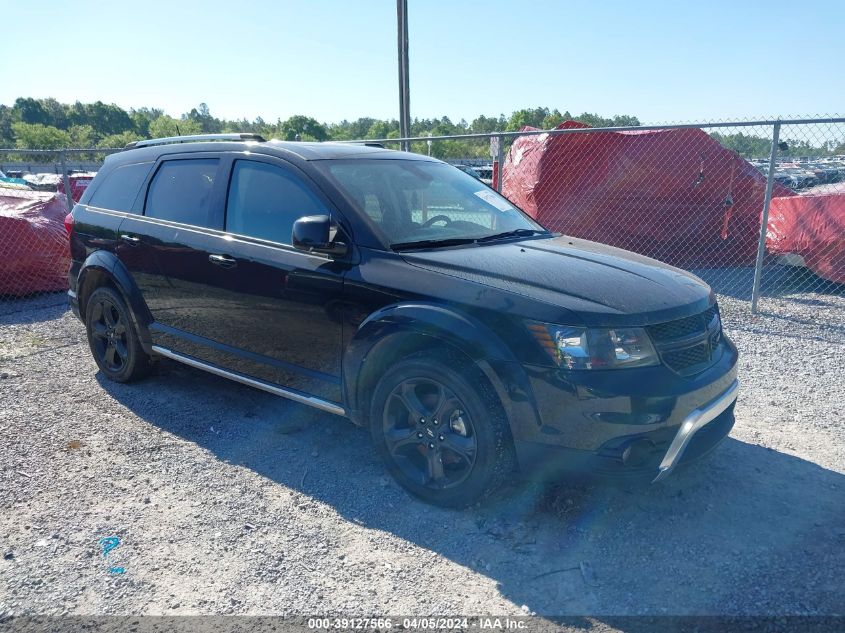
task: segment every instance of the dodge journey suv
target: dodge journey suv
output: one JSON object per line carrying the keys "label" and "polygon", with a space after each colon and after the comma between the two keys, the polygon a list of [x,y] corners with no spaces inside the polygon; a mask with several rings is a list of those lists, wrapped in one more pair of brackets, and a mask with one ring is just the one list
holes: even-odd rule
{"label": "dodge journey suv", "polygon": [[74,313],[84,322],[91,351],[103,375],[120,383],[143,377],[161,356],[335,414],[368,428],[387,469],[406,490],[434,504],[462,507],[491,493],[519,471],[558,477],[570,472],[606,477],[661,480],[680,464],[705,454],[731,431],[737,389],[737,350],[722,330],[719,310],[711,289],[694,275],[633,253],[547,231],[502,196],[456,168],[428,157],[359,144],[266,142],[253,134],[165,138],[135,143],[109,158],[66,220],[71,237],[70,300]]}

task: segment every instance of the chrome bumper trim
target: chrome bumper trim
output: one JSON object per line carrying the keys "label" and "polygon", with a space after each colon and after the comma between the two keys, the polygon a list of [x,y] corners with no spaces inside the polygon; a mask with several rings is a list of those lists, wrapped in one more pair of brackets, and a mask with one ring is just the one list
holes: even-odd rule
{"label": "chrome bumper trim", "polygon": [[346,412],[340,405],[294,390],[282,388],[263,381],[232,372],[159,346],[153,346],[152,350],[156,353],[190,366],[270,393],[279,396],[340,416],[345,416]]}
{"label": "chrome bumper trim", "polygon": [[739,381],[735,380],[728,389],[716,399],[704,407],[694,410],[685,418],[660,464],[658,474],[652,483],[658,482],[668,476],[680,460],[687,445],[697,431],[720,415],[737,399],[739,387]]}

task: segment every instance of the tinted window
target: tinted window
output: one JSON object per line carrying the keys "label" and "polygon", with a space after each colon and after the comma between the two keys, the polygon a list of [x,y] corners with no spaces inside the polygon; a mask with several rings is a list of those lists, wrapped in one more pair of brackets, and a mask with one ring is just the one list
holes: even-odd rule
{"label": "tinted window", "polygon": [[143,183],[151,168],[154,163],[139,163],[118,167],[104,176],[105,180],[97,188],[88,203],[92,206],[118,211],[128,212],[132,210],[132,206]]}
{"label": "tinted window", "polygon": [[218,159],[170,160],[163,163],[151,182],[144,215],[197,226],[211,226],[211,198]]}
{"label": "tinted window", "polygon": [[290,243],[293,222],[300,217],[327,213],[325,207],[315,195],[291,172],[269,164],[251,161],[236,161],[231,178],[226,215],[226,231],[286,244]]}

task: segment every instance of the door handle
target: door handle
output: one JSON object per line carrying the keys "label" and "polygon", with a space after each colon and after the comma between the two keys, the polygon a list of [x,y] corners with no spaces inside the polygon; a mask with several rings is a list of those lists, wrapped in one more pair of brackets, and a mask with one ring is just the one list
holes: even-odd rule
{"label": "door handle", "polygon": [[218,266],[225,268],[233,268],[237,266],[237,261],[233,258],[229,256],[225,255],[214,254],[210,254],[208,258],[210,262]]}
{"label": "door handle", "polygon": [[137,237],[132,236],[127,234],[123,234],[119,236],[121,241],[132,246],[138,246],[141,240]]}

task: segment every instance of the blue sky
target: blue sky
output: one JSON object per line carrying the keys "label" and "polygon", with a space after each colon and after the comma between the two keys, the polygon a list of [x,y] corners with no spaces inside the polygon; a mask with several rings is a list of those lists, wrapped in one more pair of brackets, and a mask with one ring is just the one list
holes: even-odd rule
{"label": "blue sky", "polygon": [[[542,105],[575,113],[632,114],[647,122],[845,113],[845,0],[745,0],[605,1],[409,0],[411,117],[448,116],[454,120]],[[128,107],[154,106],[176,116],[205,101],[215,116],[281,119],[304,113],[327,123],[361,116],[394,117],[398,115],[395,0],[162,1],[58,2],[4,2],[0,58],[5,68],[0,86],[0,103],[11,104],[17,96],[54,97],[64,102],[100,100]]]}

